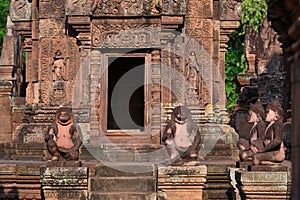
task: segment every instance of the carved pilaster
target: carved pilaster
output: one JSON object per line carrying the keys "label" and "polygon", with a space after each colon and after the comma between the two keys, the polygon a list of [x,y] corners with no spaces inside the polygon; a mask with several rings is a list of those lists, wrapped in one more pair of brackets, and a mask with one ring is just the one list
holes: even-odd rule
{"label": "carved pilaster", "polygon": [[58,38],[54,39],[42,38],[40,45],[40,56],[41,78],[41,99],[43,103],[47,104],[60,105],[67,104],[72,101],[73,84],[79,68],[79,50],[77,46],[75,38],[67,38]]}
{"label": "carved pilaster", "polygon": [[160,86],[160,79],[163,67],[161,67],[161,51],[157,49],[151,52],[151,70],[150,72],[152,77],[150,82],[152,83],[151,94],[151,106],[149,112],[150,113],[152,113],[151,119],[151,133],[152,141],[156,143],[160,143],[160,135],[158,134],[161,128],[161,112],[160,108],[161,102],[161,95],[162,89]]}

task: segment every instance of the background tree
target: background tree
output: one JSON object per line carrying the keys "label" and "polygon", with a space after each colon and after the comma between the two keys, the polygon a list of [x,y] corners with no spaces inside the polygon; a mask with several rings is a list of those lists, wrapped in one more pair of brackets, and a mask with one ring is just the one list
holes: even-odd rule
{"label": "background tree", "polygon": [[9,10],[9,6],[10,0],[1,0],[0,3],[0,56],[2,52],[3,37],[5,36],[6,32],[6,25],[7,17]]}
{"label": "background tree", "polygon": [[264,0],[242,0],[242,8],[241,23],[239,28],[232,34],[228,43],[228,49],[226,53],[225,62],[225,87],[227,99],[227,109],[232,110],[237,101],[239,91],[237,86],[236,75],[240,73],[246,72],[248,67],[246,61],[244,49],[245,31],[246,27],[249,26],[253,28],[254,30],[258,31],[259,27],[261,24],[263,19],[267,14],[267,5]]}

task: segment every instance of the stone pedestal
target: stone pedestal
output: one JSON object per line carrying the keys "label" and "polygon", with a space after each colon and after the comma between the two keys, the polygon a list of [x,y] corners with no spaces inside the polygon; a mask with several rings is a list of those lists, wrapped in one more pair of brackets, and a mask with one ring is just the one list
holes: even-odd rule
{"label": "stone pedestal", "polygon": [[277,199],[275,200],[282,199],[290,199],[290,195],[291,175],[290,170],[272,171],[271,170],[265,171],[246,171],[245,169],[235,168],[230,168],[228,173],[230,178],[231,184],[234,189],[236,195],[236,199]]}
{"label": "stone pedestal", "polygon": [[87,199],[88,193],[88,167],[48,167],[44,166],[40,168],[41,174],[42,194],[45,200],[68,200],[72,199],[76,200],[76,199],[80,200]]}
{"label": "stone pedestal", "polygon": [[202,200],[202,192],[204,185],[206,181],[207,168],[204,164],[200,166],[188,166],[190,167],[185,166],[175,167],[171,166],[167,167],[159,167],[158,172],[158,200],[181,200],[185,199],[194,200]]}

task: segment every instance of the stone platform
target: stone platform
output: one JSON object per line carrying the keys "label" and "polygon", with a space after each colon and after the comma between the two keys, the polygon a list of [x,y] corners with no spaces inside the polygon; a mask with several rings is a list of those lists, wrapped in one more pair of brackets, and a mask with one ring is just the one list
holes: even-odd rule
{"label": "stone platform", "polygon": [[[89,162],[81,161],[81,166],[76,165],[79,163],[73,163],[73,167],[69,167],[64,164],[59,162],[57,166],[49,164],[46,166],[47,162],[42,161],[0,160],[0,194],[0,199],[4,199],[8,198],[15,199],[59,199],[75,199],[76,195],[85,199],[105,199],[110,200],[115,199],[134,200],[150,200],[163,199],[166,194],[169,200],[172,195],[178,196],[184,195],[190,199],[231,199],[228,195],[228,190],[230,187],[226,173],[227,166],[234,166],[234,161],[201,161],[200,166],[188,167],[171,167],[160,164],[148,162],[107,162],[103,163],[95,160]],[[76,194],[73,198],[69,193]],[[61,190],[61,194],[56,192]]]}
{"label": "stone platform", "polygon": [[284,163],[280,165],[262,165],[254,166],[250,165],[246,168],[228,168],[228,173],[231,185],[233,189],[234,193],[235,199],[269,199],[290,199],[291,195],[290,191],[291,183],[291,169],[289,164],[285,164],[290,161],[284,161]]}

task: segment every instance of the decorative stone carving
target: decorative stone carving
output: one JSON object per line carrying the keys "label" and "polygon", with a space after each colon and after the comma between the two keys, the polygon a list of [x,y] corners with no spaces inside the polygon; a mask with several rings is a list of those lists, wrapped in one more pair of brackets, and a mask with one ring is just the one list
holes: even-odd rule
{"label": "decorative stone carving", "polygon": [[221,6],[221,10],[222,9],[220,13],[221,13],[220,19],[223,20],[239,20],[242,10],[241,0],[221,0],[220,2]]}
{"label": "decorative stone carving", "polygon": [[39,3],[39,18],[41,19],[60,18],[64,18],[65,16],[65,2],[67,1],[55,0],[50,0],[52,1],[46,0],[40,0]]}
{"label": "decorative stone carving", "polygon": [[117,0],[108,1],[104,0],[97,0],[94,5],[93,14],[97,16],[129,16],[150,15],[155,15],[161,13],[162,8],[162,4],[161,0],[147,0],[143,1],[127,0],[123,1]]}
{"label": "decorative stone carving", "polygon": [[154,0],[157,6],[158,5],[162,5],[158,8],[160,9],[156,8],[158,11],[162,9],[162,13],[165,14],[170,14],[168,15],[177,14],[184,14],[186,13],[187,1],[185,0]]}
{"label": "decorative stone carving", "polygon": [[291,173],[289,170],[281,171],[271,171],[248,171],[241,169],[239,169],[234,172],[235,176],[231,176],[231,178],[236,180],[232,182],[237,185],[233,186],[239,189],[237,193],[239,199],[290,199],[290,195]]}
{"label": "decorative stone carving", "polygon": [[23,21],[30,20],[31,18],[31,2],[30,4],[28,0],[11,0],[10,5],[10,16],[13,21]]}
{"label": "decorative stone carving", "polygon": [[198,92],[201,91],[202,87],[201,82],[202,84],[202,78],[200,75],[199,71],[202,71],[202,67],[201,63],[199,63],[195,54],[195,52],[191,52],[189,56],[188,62],[186,63],[185,72],[187,80],[187,84],[186,89],[187,94],[186,101],[187,105],[191,105],[196,106],[194,105],[199,105],[199,100],[201,97],[199,96],[203,95]]}
{"label": "decorative stone carving", "polygon": [[201,138],[201,134],[198,127],[192,120],[190,111],[187,107],[183,106],[177,106],[173,111],[171,115],[171,121],[167,125],[164,131],[162,138],[162,142],[165,143],[171,157],[171,159],[175,161],[172,165],[193,165],[197,164],[199,159],[204,159],[198,156],[200,148]]}
{"label": "decorative stone carving", "polygon": [[[197,18],[212,18],[213,12],[213,6],[212,4],[213,2],[209,0],[204,0],[200,1],[196,0],[190,0],[188,1],[187,2],[187,14],[190,19],[190,17]],[[194,18],[193,20],[195,20]]]}
{"label": "decorative stone carving", "polygon": [[48,19],[41,19],[39,25],[39,36],[43,38],[50,37],[64,37],[65,35],[65,20],[62,18],[58,18],[50,19],[52,18]]}
{"label": "decorative stone carving", "polygon": [[[127,48],[125,47],[134,48],[143,48],[156,47],[160,47],[160,28],[154,28],[158,25],[152,25],[148,27],[142,27],[145,26],[139,23],[130,20],[122,22],[120,20],[120,24],[118,24],[118,20],[116,21],[112,21],[112,24],[108,25],[103,24],[102,20],[98,20],[93,23],[92,29],[93,33],[93,46],[97,47],[106,48],[110,47],[111,48]],[[134,24],[130,24],[131,21]]]}
{"label": "decorative stone carving", "polygon": [[62,52],[59,51],[61,50],[57,50],[55,53],[54,60],[52,64],[52,76],[53,86],[52,84],[53,89],[53,93],[51,99],[51,103],[56,102],[64,102],[66,98],[65,93],[66,95],[66,85],[65,85],[67,80],[66,73],[66,67],[65,60],[62,56]]}
{"label": "decorative stone carving", "polygon": [[277,96],[273,102],[268,102],[267,106],[268,112],[267,110],[266,121],[270,123],[269,124],[266,129],[265,134],[265,139],[263,143],[263,147],[260,149],[258,149],[257,153],[254,154],[253,159],[253,164],[257,165],[258,164],[271,164],[278,163],[282,162],[285,158],[285,155],[286,149],[284,145],[284,127],[282,122],[283,112],[280,102],[278,97]]}
{"label": "decorative stone carving", "polygon": [[265,114],[264,109],[262,105],[262,102],[258,99],[256,103],[254,104],[250,104],[250,108],[247,120],[249,123],[253,123],[253,125],[250,132],[250,138],[249,140],[243,139],[243,138],[238,141],[238,146],[240,150],[240,158],[242,161],[251,160],[254,153],[261,151],[264,147],[265,133],[266,125],[264,121],[264,118]]}
{"label": "decorative stone carving", "polygon": [[238,75],[237,79],[241,87],[238,102],[239,109],[236,115],[236,119],[235,126],[238,132],[242,134],[249,131],[250,127],[239,125],[242,123],[247,123],[241,120],[246,113],[251,102],[253,102],[259,97],[264,105],[269,101],[273,100],[274,96],[278,96],[283,104],[283,108],[285,112],[283,121],[289,118],[290,100],[290,82],[288,76],[290,75],[284,70],[288,68],[284,64],[282,46],[278,40],[279,36],[271,26],[270,22],[265,17],[258,33],[250,27],[246,27],[245,46],[245,52],[249,67],[248,72]]}
{"label": "decorative stone carving", "polygon": [[69,15],[87,15],[91,14],[93,10],[94,10],[96,5],[98,1],[99,0],[83,0],[85,1],[79,0],[67,0],[66,5],[66,14]]}
{"label": "decorative stone carving", "polygon": [[77,73],[79,68],[79,50],[75,38],[68,38],[46,39],[45,38],[41,40],[40,49],[41,47],[40,55],[41,59],[40,63],[41,67],[41,99],[43,103],[48,104],[51,102],[52,105],[65,105],[72,101],[73,96],[72,93],[73,85]]}
{"label": "decorative stone carving", "polygon": [[42,191],[45,200],[59,199],[66,200],[71,199],[78,200],[87,199],[88,195],[88,167],[41,167],[40,169],[41,173],[41,177]]}
{"label": "decorative stone carving", "polygon": [[[74,123],[74,119],[73,112],[68,108],[59,108],[56,113],[55,120],[49,128],[48,132],[45,136],[45,140],[49,151],[52,156],[52,160],[66,159],[67,160],[78,160],[79,154],[79,149],[82,143],[81,139],[81,135],[80,128]],[[72,143],[74,139],[75,143]]]}
{"label": "decorative stone carving", "polygon": [[203,188],[206,181],[207,168],[205,165],[190,167],[159,167],[158,172],[158,200],[179,200],[186,199],[195,200],[202,199]]}

